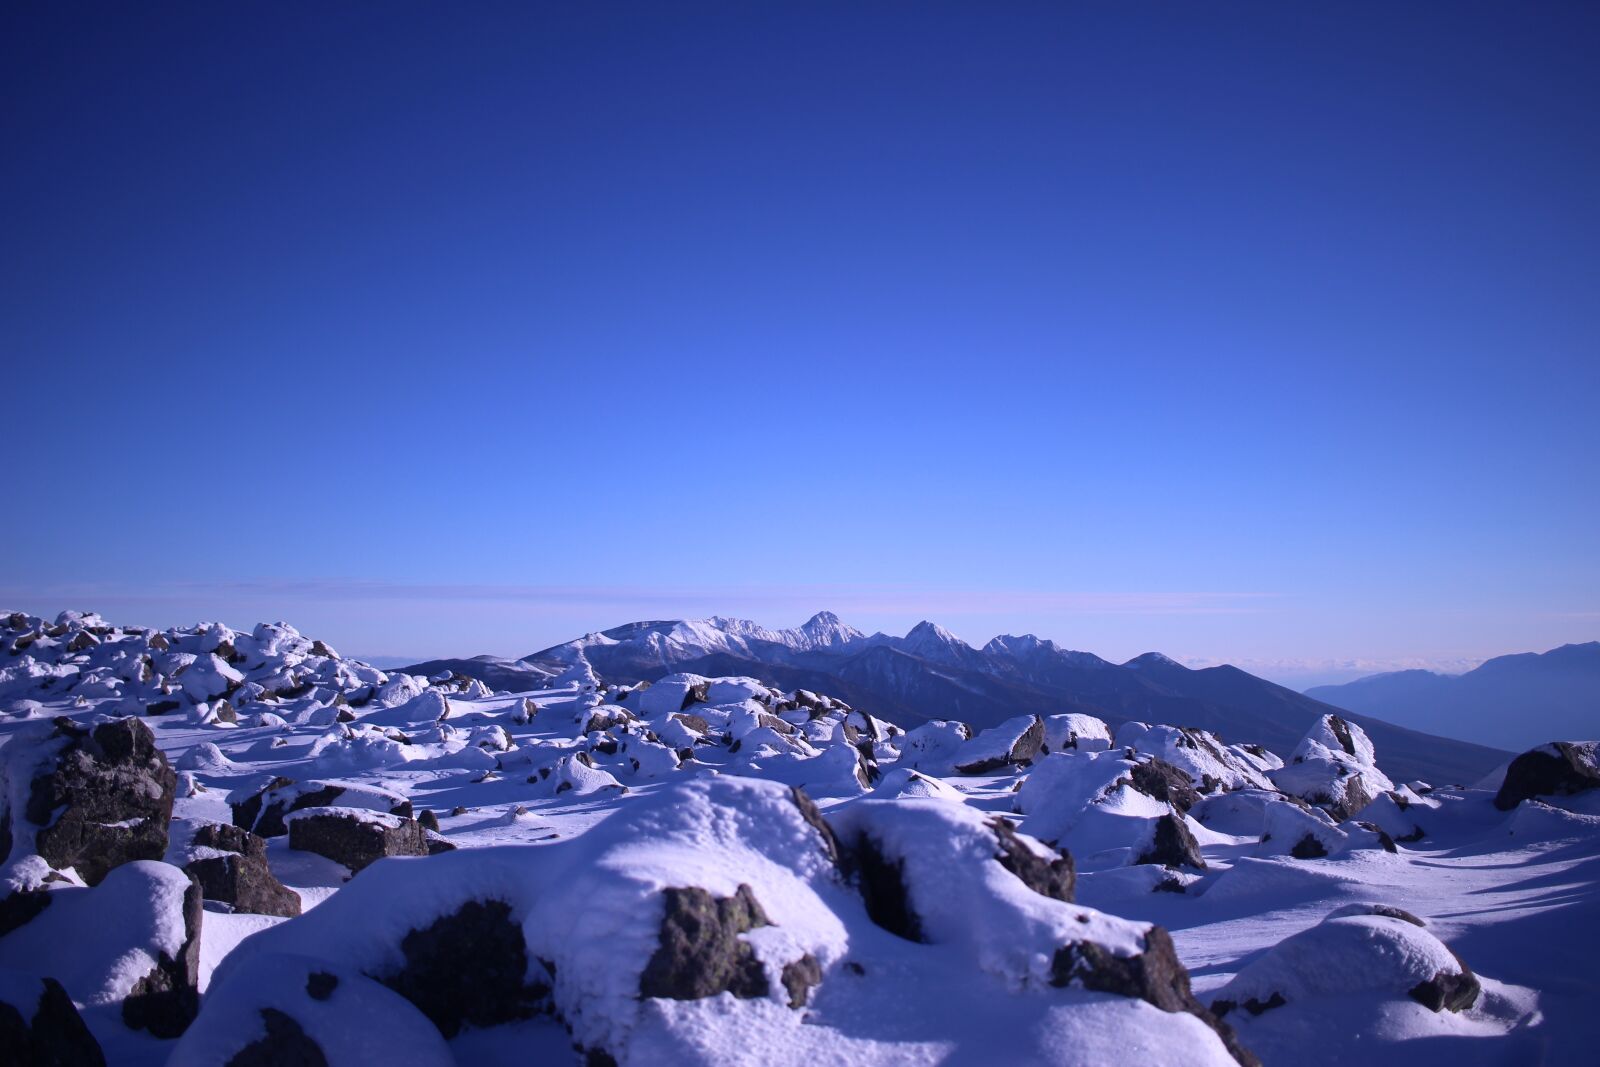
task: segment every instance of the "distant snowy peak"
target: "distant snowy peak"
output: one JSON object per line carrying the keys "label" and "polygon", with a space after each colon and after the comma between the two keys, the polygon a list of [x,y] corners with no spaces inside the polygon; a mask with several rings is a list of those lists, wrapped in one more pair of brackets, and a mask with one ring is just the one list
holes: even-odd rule
{"label": "distant snowy peak", "polygon": [[1190,671],[1188,668],[1169,657],[1157,652],[1148,652],[1127,661],[1122,666],[1133,669],[1152,671]]}
{"label": "distant snowy peak", "polygon": [[898,644],[899,650],[932,662],[961,664],[982,659],[982,654],[944,628],[926,619],[914,626]]}
{"label": "distant snowy peak", "polygon": [[1092,653],[1068,649],[1051,640],[1040,638],[1032,634],[996,636],[983,647],[982,652],[992,657],[1016,660],[1027,660],[1044,657],[1058,658],[1074,666],[1095,667],[1112,665],[1100,657]]}
{"label": "distant snowy peak", "polygon": [[600,647],[627,646],[664,664],[721,653],[745,656],[756,655],[752,645],[774,645],[797,651],[827,651],[843,648],[865,639],[865,635],[830,612],[819,612],[798,628],[773,630],[749,620],[717,616],[706,619],[638,622],[620,626],[533,654],[529,659],[575,660],[588,650]]}

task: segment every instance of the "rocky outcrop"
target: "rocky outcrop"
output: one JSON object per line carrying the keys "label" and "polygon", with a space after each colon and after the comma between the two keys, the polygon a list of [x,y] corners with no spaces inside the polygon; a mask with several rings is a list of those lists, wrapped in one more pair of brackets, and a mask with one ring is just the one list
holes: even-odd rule
{"label": "rocky outcrop", "polygon": [[31,778],[25,809],[9,811],[1,841],[9,851],[28,845],[54,870],[73,869],[86,884],[97,885],[113,867],[135,860],[160,858],[165,854],[177,776],[157,746],[149,727],[137,718],[129,717],[87,725],[70,719],[56,719],[48,733],[14,738],[6,754],[7,777],[27,775]]}
{"label": "rocky outcrop", "polygon": [[182,897],[182,918],[185,934],[181,947],[176,954],[158,953],[156,965],[147,975],[137,981],[120,1006],[123,1022],[131,1028],[148,1030],[156,1038],[173,1038],[181,1034],[195,1017],[199,1007],[200,940],[203,909],[203,896],[199,884],[191,876],[190,887]]}
{"label": "rocky outcrop", "polygon": [[1554,742],[1523,753],[1515,758],[1507,768],[1505,778],[1494,800],[1495,806],[1502,811],[1511,810],[1524,800],[1541,796],[1568,796],[1600,787],[1600,742]]}
{"label": "rocky outcrop", "polygon": [[454,848],[439,835],[432,835],[413,819],[359,809],[337,808],[307,808],[295,813],[289,821],[290,849],[313,852],[343,865],[355,873],[382,858],[396,856],[425,856]]}
{"label": "rocky outcrop", "polygon": [[526,1018],[548,1008],[549,984],[528,980],[528,958],[520,925],[513,920],[510,904],[493,899],[467,902],[456,911],[406,935],[399,946],[406,963],[398,970],[378,976],[379,980],[412,1003],[435,1024],[446,1038],[454,1037],[464,1025],[487,1027]]}
{"label": "rocky outcrop", "polygon": [[1058,948],[1052,962],[1051,983],[1058,986],[1076,986],[1089,990],[1140,999],[1164,1011],[1187,1013],[1200,1019],[1216,1032],[1236,1061],[1244,1067],[1260,1067],[1260,1061],[1240,1043],[1230,1027],[1200,1003],[1191,992],[1188,972],[1179,960],[1170,937],[1162,927],[1152,926],[1146,934],[1142,953],[1120,957],[1092,941],[1074,942]]}
{"label": "rocky outcrop", "polygon": [[259,789],[237,792],[229,798],[234,825],[268,838],[288,833],[286,819],[289,814],[305,809],[336,806],[377,811],[408,818],[413,814],[410,800],[396,793],[370,786],[363,787],[316,780],[301,782],[278,776]]}
{"label": "rocky outcrop", "polygon": [[1200,797],[1188,775],[1177,767],[1159,758],[1152,758],[1135,763],[1131,771],[1133,789],[1155,799],[1168,802],[1180,813],[1186,813],[1199,801]]}
{"label": "rocky outcrop", "polygon": [[59,983],[51,978],[40,978],[9,972],[0,972],[0,1067],[104,1067],[106,1062],[99,1044],[82,1020],[70,997]]}
{"label": "rocky outcrop", "polygon": [[1000,864],[1036,893],[1067,903],[1073,902],[1076,882],[1075,866],[1069,853],[1064,850],[1054,850],[1054,855],[1048,858],[1040,855],[1016,834],[1014,824],[1004,818],[997,818],[990,824],[996,835],[999,847],[996,857]]}
{"label": "rocky outcrop", "polygon": [[234,911],[288,917],[301,915],[302,905],[298,894],[284,886],[271,871],[266,856],[266,842],[260,836],[232,825],[206,825],[196,831],[190,849],[190,858],[183,867],[200,885],[205,899],[228,904]]}
{"label": "rocky outcrop", "polygon": [[1197,841],[1182,817],[1173,812],[1159,817],[1153,823],[1149,840],[1138,853],[1135,864],[1156,864],[1173,867],[1207,868]]}
{"label": "rocky outcrop", "polygon": [[664,904],[658,947],[640,975],[640,996],[692,1000],[727,992],[741,998],[765,997],[770,990],[766,972],[749,944],[738,935],[770,923],[750,886],[741,883],[733,896],[719,898],[699,887],[668,887],[660,893]]}

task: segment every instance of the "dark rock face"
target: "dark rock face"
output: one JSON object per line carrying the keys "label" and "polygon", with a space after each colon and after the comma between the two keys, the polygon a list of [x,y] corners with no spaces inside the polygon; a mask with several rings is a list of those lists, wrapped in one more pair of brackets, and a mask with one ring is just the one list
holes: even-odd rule
{"label": "dark rock face", "polygon": [[1328,726],[1345,753],[1352,756],[1358,755],[1348,723],[1336,715],[1328,715],[1327,720]]}
{"label": "dark rock face", "polygon": [[741,883],[733,897],[717,898],[698,887],[666,888],[662,893],[665,909],[661,925],[659,945],[640,977],[640,996],[688,1000],[699,999],[727,991],[740,998],[765,997],[770,990],[766,973],[750,946],[736,935],[770,923],[750,887]]}
{"label": "dark rock face", "polygon": [[42,978],[37,1005],[14,1005],[0,1001],[0,1067],[105,1067],[105,1058],[98,1043],[82,1020],[73,1002],[60,984],[51,978]]}
{"label": "dark rock face", "polygon": [[355,873],[382,858],[393,856],[425,856],[430,854],[431,840],[421,825],[410,819],[398,819],[395,825],[362,816],[368,813],[353,810],[326,809],[292,820],[289,826],[290,848],[313,852],[343,865]]}
{"label": "dark rock face", "polygon": [[193,1020],[199,1009],[200,938],[203,909],[203,898],[200,886],[192,877],[183,899],[183,914],[186,936],[176,958],[161,954],[154,969],[137,983],[122,1004],[121,1014],[124,1024],[133,1029],[145,1029],[158,1038],[174,1038],[181,1034]]}
{"label": "dark rock face", "polygon": [[1493,802],[1499,810],[1511,810],[1524,800],[1538,796],[1567,796],[1600,787],[1600,757],[1597,753],[1598,743],[1555,742],[1523,753],[1510,762],[1504,781]]}
{"label": "dark rock face", "polygon": [[1036,715],[1032,723],[1012,745],[1006,754],[955,765],[955,769],[962,774],[973,775],[987,774],[1009,765],[1026,765],[1039,755],[1044,743],[1044,724]]}
{"label": "dark rock face", "polygon": [[788,1006],[794,1010],[804,1007],[811,989],[820,984],[822,977],[821,967],[813,956],[806,954],[799,959],[784,965],[781,975],[781,982],[789,995]]}
{"label": "dark rock face", "polygon": [[1181,813],[1186,813],[1199,801],[1200,797],[1188,775],[1177,767],[1157,757],[1135,765],[1132,771],[1132,784],[1134,789],[1158,800],[1169,802]]}
{"label": "dark rock face", "polygon": [[1073,902],[1075,889],[1075,867],[1070,854],[1062,850],[1055,859],[1047,860],[1038,856],[1017,837],[1014,826],[1008,819],[998,818],[990,824],[997,837],[999,848],[995,858],[1004,867],[1025,883],[1028,887],[1041,895],[1068,903]]}
{"label": "dark rock face", "polygon": [[1297,859],[1311,859],[1324,857],[1328,854],[1325,846],[1314,834],[1308,833],[1290,849],[1290,855]]}
{"label": "dark rock face", "polygon": [[1240,1043],[1230,1027],[1198,1002],[1191,992],[1188,973],[1179,960],[1169,935],[1160,927],[1151,927],[1145,938],[1145,952],[1131,957],[1117,957],[1094,942],[1073,942],[1058,949],[1052,963],[1052,984],[1059,987],[1073,985],[1089,990],[1141,999],[1166,1012],[1183,1012],[1196,1016],[1217,1032],[1236,1061],[1244,1067],[1260,1067],[1260,1061]]}
{"label": "dark rock face", "polygon": [[[1280,992],[1274,992],[1267,1000],[1263,1001],[1253,998],[1247,999],[1242,1006],[1251,1016],[1258,1016],[1271,1009],[1284,1006],[1287,1002]],[[1212,1003],[1212,1009],[1218,1018],[1222,1018],[1232,1011],[1241,1006],[1231,1001],[1220,1000]]]}
{"label": "dark rock face", "polygon": [[157,746],[149,728],[136,717],[104,722],[88,729],[68,719],[56,720],[56,736],[70,738],[50,769],[32,779],[26,810],[19,814],[38,828],[35,839],[37,852],[54,869],[74,868],[88,885],[97,885],[113,867],[134,860],[160,860],[165,854],[177,776]]}
{"label": "dark rock face", "polygon": [[814,802],[799,786],[791,788],[791,795],[804,820],[817,831],[822,841],[823,851],[833,863],[838,864],[841,857],[841,848],[835,833],[827,822]]}
{"label": "dark rock face", "polygon": [[549,986],[525,981],[528,964],[525,941],[519,924],[512,920],[511,905],[499,900],[471,901],[425,928],[409,931],[400,945],[406,962],[400,970],[377,978],[425,1013],[447,1039],[455,1036],[463,1025],[486,1027],[530,1017],[548,1008]]}
{"label": "dark rock face", "polygon": [[1408,991],[1408,995],[1436,1013],[1442,1010],[1459,1012],[1471,1007],[1478,999],[1481,987],[1474,973],[1462,962],[1462,971],[1458,975],[1440,972],[1427,981],[1419,984]]}
{"label": "dark rock face", "polygon": [[209,825],[200,828],[195,835],[193,844],[228,852],[232,855],[194,859],[185,865],[184,870],[198,881],[205,899],[230,904],[235,911],[289,917],[301,915],[302,905],[299,896],[280,882],[271,871],[266,858],[266,844],[263,838],[235,826]]}
{"label": "dark rock face", "polygon": [[1135,861],[1136,864],[1158,864],[1170,867],[1188,867],[1205,870],[1206,864],[1197,841],[1181,817],[1169,812],[1156,820],[1151,841]]}
{"label": "dark rock face", "polygon": [[298,1022],[284,1012],[271,1008],[261,1008],[260,1013],[266,1028],[265,1035],[247,1045],[227,1061],[226,1067],[328,1067],[328,1061],[320,1046],[305,1033]]}
{"label": "dark rock face", "polygon": [[[351,789],[329,783],[316,788],[296,791],[290,789],[297,784],[291,779],[279,777],[274,779],[254,795],[232,806],[234,825],[268,838],[287,834],[286,816],[292,812],[308,808],[334,806]],[[409,800],[385,798],[384,808],[388,813],[408,818],[413,814]]]}
{"label": "dark rock face", "polygon": [[846,860],[857,881],[869,918],[880,927],[909,941],[924,942],[920,919],[911,904],[903,873],[903,864],[886,858],[869,836],[861,836],[847,851]]}
{"label": "dark rock face", "polygon": [[0,938],[30,921],[50,904],[51,897],[46,889],[13,892],[0,899]]}

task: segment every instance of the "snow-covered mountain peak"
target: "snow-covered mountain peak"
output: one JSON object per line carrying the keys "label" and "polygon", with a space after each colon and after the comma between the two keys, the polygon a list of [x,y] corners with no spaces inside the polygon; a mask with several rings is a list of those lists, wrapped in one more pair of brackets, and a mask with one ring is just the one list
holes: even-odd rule
{"label": "snow-covered mountain peak", "polygon": [[1166,655],[1156,652],[1148,652],[1127,661],[1123,666],[1134,669],[1174,669],[1187,671],[1189,669]]}
{"label": "snow-covered mountain peak", "polygon": [[846,624],[835,614],[829,611],[822,611],[817,613],[799,628],[799,633],[804,635],[809,639],[810,647],[839,646],[863,639],[865,635],[859,630]]}

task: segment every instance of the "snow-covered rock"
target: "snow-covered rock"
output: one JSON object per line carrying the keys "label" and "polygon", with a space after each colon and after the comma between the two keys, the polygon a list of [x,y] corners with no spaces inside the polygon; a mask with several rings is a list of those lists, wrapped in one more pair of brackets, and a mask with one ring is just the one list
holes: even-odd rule
{"label": "snow-covered rock", "polygon": [[1392,789],[1395,784],[1378,769],[1373,745],[1361,728],[1331,714],[1322,716],[1307,733],[1283,767],[1270,772],[1269,776],[1279,790],[1327,809],[1336,819],[1343,820],[1365,807],[1380,793]]}

